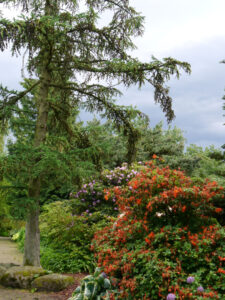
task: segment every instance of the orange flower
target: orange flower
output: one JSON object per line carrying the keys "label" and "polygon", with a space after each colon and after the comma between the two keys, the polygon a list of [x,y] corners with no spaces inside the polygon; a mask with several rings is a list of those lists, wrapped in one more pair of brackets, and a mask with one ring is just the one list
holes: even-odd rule
{"label": "orange flower", "polygon": [[182,209],[183,214],[186,210],[186,208],[185,204],[182,208]]}
{"label": "orange flower", "polygon": [[224,210],[221,208],[216,208],[215,211],[216,213],[220,213]]}
{"label": "orange flower", "polygon": [[147,238],[145,238],[145,242],[150,245],[151,243],[151,241]]}
{"label": "orange flower", "polygon": [[220,268],[216,271],[219,273],[225,274],[225,270],[221,268]]}
{"label": "orange flower", "polygon": [[137,189],[138,185],[138,181],[137,180],[133,182],[133,188],[136,189]]}
{"label": "orange flower", "polygon": [[152,232],[148,235],[149,239],[153,239],[155,235],[154,232]]}
{"label": "orange flower", "polygon": [[180,191],[180,189],[176,187],[175,186],[173,193],[174,198],[176,198]]}
{"label": "orange flower", "polygon": [[136,202],[139,206],[140,205],[142,201],[142,199],[137,199]]}
{"label": "orange flower", "polygon": [[157,158],[157,155],[155,154],[153,154],[152,158],[155,159]]}
{"label": "orange flower", "polygon": [[225,261],[225,257],[222,257],[218,256],[219,260],[221,261]]}
{"label": "orange flower", "polygon": [[153,240],[155,235],[154,232],[152,232],[147,236],[149,237],[145,238],[145,242],[150,245],[151,244],[151,240]]}

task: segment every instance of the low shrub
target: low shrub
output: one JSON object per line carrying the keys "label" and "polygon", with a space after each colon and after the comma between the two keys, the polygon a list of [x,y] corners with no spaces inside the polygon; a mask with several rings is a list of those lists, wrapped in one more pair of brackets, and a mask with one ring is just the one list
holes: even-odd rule
{"label": "low shrub", "polygon": [[12,240],[14,240],[17,244],[19,249],[22,253],[24,250],[25,234],[25,227],[21,227],[14,235],[13,233]]}
{"label": "low shrub", "polygon": [[85,271],[93,272],[95,265],[93,254],[90,250],[90,245],[95,231],[106,226],[109,222],[107,218],[104,218],[97,212],[90,216],[87,213],[82,216],[76,216],[72,215],[68,201],[62,202],[54,202],[43,207],[43,211],[40,216],[41,247],[41,263],[44,268],[57,272],[73,272],[73,273]]}
{"label": "low shrub", "polygon": [[96,265],[94,259],[93,254],[86,250],[81,247],[74,247],[73,250],[68,251],[47,247],[41,246],[41,266],[45,269],[60,273],[70,273],[89,272],[93,271]]}
{"label": "low shrub", "polygon": [[[225,230],[215,219],[211,218],[212,212],[220,214],[223,209],[213,206],[213,198],[220,194],[222,198],[223,189],[214,182],[207,181],[197,186],[180,171],[157,167],[153,160],[124,187],[115,187],[106,192],[105,198],[115,197],[119,211],[123,213],[117,220],[95,234],[92,247],[99,266],[104,268],[105,273],[117,279],[118,283],[117,287],[121,293],[118,299],[188,299],[221,299],[225,291]],[[189,277],[194,277],[194,282],[187,281]]]}
{"label": "low shrub", "polygon": [[101,300],[105,299],[106,300],[110,300],[111,288],[111,283],[107,276],[103,271],[102,273],[100,268],[96,268],[96,269],[93,275],[86,276],[82,281],[80,286],[78,286],[74,292],[72,297],[67,300]]}

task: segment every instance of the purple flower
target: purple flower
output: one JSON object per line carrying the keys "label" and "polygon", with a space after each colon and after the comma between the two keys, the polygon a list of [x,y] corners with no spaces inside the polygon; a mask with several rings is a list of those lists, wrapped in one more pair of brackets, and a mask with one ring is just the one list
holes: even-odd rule
{"label": "purple flower", "polygon": [[200,285],[197,289],[197,291],[202,293],[203,291],[204,293],[204,288],[201,286]]}
{"label": "purple flower", "polygon": [[97,199],[97,203],[100,203],[102,201],[98,200]]}
{"label": "purple flower", "polygon": [[116,208],[115,206],[114,210],[118,210],[117,206]]}
{"label": "purple flower", "polygon": [[191,284],[192,283],[195,281],[194,277],[190,276],[187,278],[187,283]]}
{"label": "purple flower", "polygon": [[89,210],[87,208],[86,213],[89,213]]}
{"label": "purple flower", "polygon": [[175,300],[176,296],[174,294],[170,293],[168,294],[166,299],[169,300]]}
{"label": "purple flower", "polygon": [[102,272],[101,275],[102,277],[107,278],[107,274],[104,272]]}

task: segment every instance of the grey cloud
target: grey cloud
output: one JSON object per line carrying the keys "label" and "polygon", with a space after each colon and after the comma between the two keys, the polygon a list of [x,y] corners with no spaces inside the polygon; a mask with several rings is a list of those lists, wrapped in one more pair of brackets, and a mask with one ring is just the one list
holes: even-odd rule
{"label": "grey cloud", "polygon": [[10,88],[15,89],[19,88],[19,83],[21,80],[21,65],[22,67],[21,58],[19,57],[12,57],[10,52],[7,49],[4,53],[0,52],[0,82],[3,86],[7,86]]}
{"label": "grey cloud", "polygon": [[[173,79],[168,84],[171,88],[171,95],[173,99],[173,106],[177,118],[171,123],[182,129],[189,144],[194,143],[200,146],[209,146],[211,143],[218,147],[225,143],[225,130],[222,106],[222,102],[221,97],[225,94],[224,90],[225,84],[225,65],[219,63],[224,57],[225,41],[221,38],[215,38],[196,45],[184,48],[176,49],[169,53],[164,51],[162,57],[171,56],[179,60],[191,63],[192,67],[192,74],[189,76],[183,74],[179,81]],[[166,121],[158,105],[154,105],[152,88],[145,86],[140,92],[135,88],[124,91],[124,95],[119,103],[136,105],[142,111],[149,115],[152,127],[161,120],[164,120],[164,125],[167,129]]]}

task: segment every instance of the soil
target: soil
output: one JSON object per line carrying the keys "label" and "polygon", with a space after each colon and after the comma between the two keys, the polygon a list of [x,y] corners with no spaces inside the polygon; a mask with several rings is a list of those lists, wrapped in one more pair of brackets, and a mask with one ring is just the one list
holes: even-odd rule
{"label": "soil", "polygon": [[[79,285],[82,278],[88,274],[82,273],[78,274],[64,274],[69,275],[74,277],[75,283],[71,286],[64,290],[60,292],[54,293],[42,293],[34,292],[26,290],[6,288],[0,285],[0,300],[66,300],[70,297],[77,286]],[[21,265],[23,260],[23,255],[18,251],[17,246],[10,238],[0,237],[0,263],[11,263]]]}

